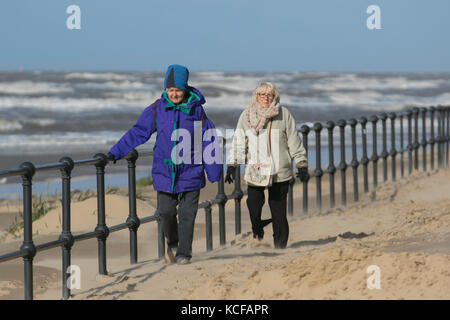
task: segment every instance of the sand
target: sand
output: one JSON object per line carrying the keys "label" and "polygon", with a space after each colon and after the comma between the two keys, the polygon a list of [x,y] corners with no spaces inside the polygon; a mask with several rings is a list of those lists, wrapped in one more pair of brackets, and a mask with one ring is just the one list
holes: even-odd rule
{"label": "sand", "polygon": [[[242,234],[234,235],[234,201],[228,201],[226,210],[227,245],[219,246],[217,208],[213,210],[214,251],[206,252],[203,209],[198,211],[192,263],[188,265],[168,265],[157,258],[156,223],[143,224],[138,232],[139,262],[133,265],[129,263],[128,230],[110,234],[107,246],[107,276],[99,276],[97,268],[97,239],[87,240],[75,244],[72,251],[72,263],[81,266],[81,288],[72,290],[72,299],[337,299],[450,299],[450,183],[450,170],[436,170],[426,172],[415,172],[410,176],[395,182],[379,183],[375,201],[371,201],[371,195],[360,192],[361,200],[344,208],[328,209],[306,215],[302,214],[299,199],[295,200],[295,213],[289,218],[290,232],[288,247],[283,250],[273,249],[271,224],[266,229],[265,240],[256,243],[251,237],[245,200],[242,204]],[[35,271],[35,299],[61,299],[61,248],[37,253],[34,261]],[[21,259],[0,264],[0,299],[23,299],[23,264]],[[92,231],[96,224],[96,198],[72,203],[72,229],[74,233]],[[60,208],[56,208],[33,224],[36,244],[55,239],[61,231],[59,219]],[[128,198],[120,193],[107,195],[107,224],[124,223],[128,214]],[[138,200],[138,216],[146,216],[154,213],[154,192],[147,188],[145,200]],[[0,254],[19,248],[22,241],[4,233],[0,245]],[[217,191],[216,186],[207,186],[202,195],[202,199],[212,198]],[[11,213],[13,204],[3,201],[0,205],[0,214]],[[379,289],[374,275],[369,266],[379,267]],[[301,193],[301,185],[295,185],[296,199]],[[270,215],[266,204],[263,217]],[[311,184],[310,195],[314,196],[314,188]]]}

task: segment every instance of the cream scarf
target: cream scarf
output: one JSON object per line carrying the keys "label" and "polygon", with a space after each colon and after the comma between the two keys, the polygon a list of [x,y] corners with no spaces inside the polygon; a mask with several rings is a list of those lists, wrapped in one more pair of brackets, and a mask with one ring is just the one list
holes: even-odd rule
{"label": "cream scarf", "polygon": [[253,131],[256,134],[265,126],[268,120],[278,115],[280,107],[279,102],[273,101],[271,105],[267,108],[261,107],[257,102],[247,107],[246,112],[246,116],[245,118],[248,125]]}

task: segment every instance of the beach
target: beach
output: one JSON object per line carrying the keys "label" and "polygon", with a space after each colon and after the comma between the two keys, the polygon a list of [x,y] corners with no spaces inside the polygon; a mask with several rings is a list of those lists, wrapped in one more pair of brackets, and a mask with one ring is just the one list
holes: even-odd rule
{"label": "beach", "polygon": [[[71,299],[236,299],[240,300],[253,299],[448,299],[450,295],[450,273],[448,267],[450,260],[450,170],[435,170],[426,172],[416,172],[395,182],[389,181],[380,185],[376,191],[376,200],[372,202],[373,195],[361,193],[360,200],[345,207],[324,210],[320,213],[312,208],[308,214],[302,214],[299,204],[301,185],[294,185],[294,214],[290,218],[290,235],[287,249],[273,249],[271,225],[267,226],[264,240],[256,243],[251,236],[244,196],[242,203],[242,234],[234,235],[234,200],[226,203],[226,245],[220,246],[218,236],[217,206],[213,210],[213,251],[206,251],[203,209],[198,211],[196,224],[192,263],[188,265],[168,265],[157,257],[157,223],[148,223],[140,227],[138,233],[138,263],[131,265],[129,254],[129,235],[127,229],[111,234],[107,241],[107,275],[98,275],[96,239],[77,242],[72,249],[72,264],[79,265],[81,272],[81,288],[72,290]],[[61,299],[61,249],[53,249],[36,254],[34,261],[35,299]],[[23,263],[21,259],[0,264],[0,299],[23,299]],[[72,229],[74,234],[94,230],[96,223],[96,198],[90,198],[72,202]],[[33,224],[34,242],[37,244],[56,239],[60,233],[60,208],[55,208]],[[128,212],[128,198],[119,190],[116,194],[108,194],[106,199],[107,225],[125,222]],[[151,186],[142,191],[142,200],[138,200],[138,215],[142,217],[154,214],[155,196]],[[3,231],[0,253],[19,249],[22,241]],[[5,200],[0,203],[0,215],[20,209],[21,201]],[[372,273],[370,266],[376,266],[380,272],[379,288],[368,288]],[[217,186],[208,184],[202,193],[201,201],[213,198],[217,192]],[[265,205],[263,217],[271,215]],[[230,193],[232,189],[228,184],[225,192]]]}

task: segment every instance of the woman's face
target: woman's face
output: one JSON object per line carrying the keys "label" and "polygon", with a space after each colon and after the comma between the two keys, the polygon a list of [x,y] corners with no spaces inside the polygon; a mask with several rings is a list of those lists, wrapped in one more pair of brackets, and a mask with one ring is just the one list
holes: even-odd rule
{"label": "woman's face", "polygon": [[274,98],[274,96],[270,89],[268,88],[266,88],[261,91],[262,92],[257,93],[257,102],[264,108],[268,108],[271,104]]}
{"label": "woman's face", "polygon": [[167,88],[166,91],[168,97],[170,101],[174,103],[174,104],[178,104],[182,102],[184,97],[184,91],[180,89],[176,88]]}

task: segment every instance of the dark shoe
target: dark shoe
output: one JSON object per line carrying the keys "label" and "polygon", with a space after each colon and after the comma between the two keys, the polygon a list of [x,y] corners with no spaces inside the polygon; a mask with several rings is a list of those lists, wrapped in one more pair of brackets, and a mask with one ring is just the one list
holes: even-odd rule
{"label": "dark shoe", "polygon": [[190,264],[190,259],[189,259],[186,257],[178,257],[176,260],[177,264],[182,265]]}
{"label": "dark shoe", "polygon": [[178,261],[176,260],[172,250],[170,249],[168,249],[164,257],[166,263],[171,264],[172,264],[176,262]]}
{"label": "dark shoe", "polygon": [[261,235],[253,234],[253,238],[259,241],[263,240],[263,235]]}

